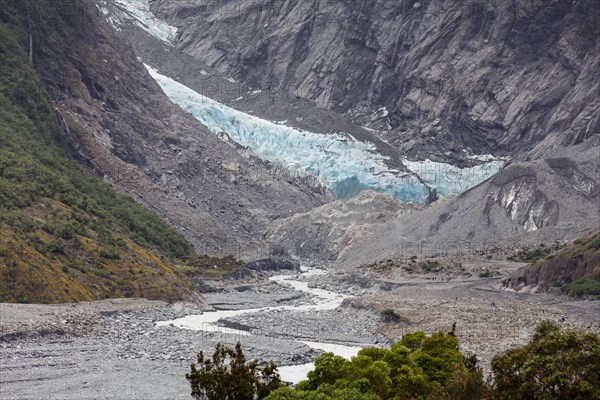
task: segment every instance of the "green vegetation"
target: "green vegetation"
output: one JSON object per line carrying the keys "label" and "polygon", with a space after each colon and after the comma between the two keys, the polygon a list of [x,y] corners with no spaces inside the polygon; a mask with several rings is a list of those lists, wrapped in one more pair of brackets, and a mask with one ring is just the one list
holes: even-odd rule
{"label": "green vegetation", "polygon": [[532,249],[520,250],[513,255],[506,258],[510,261],[532,263],[548,258],[566,246],[557,242],[553,245],[548,246],[543,243]]}
{"label": "green vegetation", "polygon": [[387,272],[397,268],[401,268],[407,272],[412,273],[420,271],[426,273],[438,273],[449,268],[458,268],[462,267],[462,264],[454,262],[448,265],[444,266],[438,260],[425,260],[417,262],[417,256],[412,256],[406,262],[390,260],[385,261],[379,261],[379,262],[361,266],[364,268],[379,272]]}
{"label": "green vegetation", "polygon": [[575,297],[582,297],[586,296],[595,297],[600,297],[600,274],[594,276],[584,277],[565,285],[564,286],[564,291],[569,295]]}
{"label": "green vegetation", "polygon": [[198,256],[195,256],[189,259],[185,267],[180,267],[180,270],[190,277],[197,277],[211,279],[217,279],[222,278],[238,270],[245,265],[243,262],[237,260],[232,256],[227,256],[222,258],[212,257],[205,255]]}
{"label": "green vegetation", "polygon": [[559,399],[600,399],[600,340],[597,335],[584,333],[567,329],[561,329],[556,323],[546,322],[539,325],[531,341],[525,346],[509,350],[493,359],[492,366],[494,377],[494,398],[501,400]]}
{"label": "green vegetation", "polygon": [[193,286],[185,276],[175,268],[175,263],[193,255],[193,248],[181,235],[152,212],[100,182],[95,173],[78,162],[69,138],[60,124],[61,120],[29,59],[29,33],[34,34],[36,45],[42,39],[58,43],[67,41],[62,31],[75,24],[84,7],[80,1],[44,1],[6,0],[0,8],[0,133],[0,301],[43,302],[64,302],[113,297],[143,296],[153,298],[175,299],[193,291]]}
{"label": "green vegetation", "polygon": [[547,256],[543,259],[522,268],[510,277],[511,281],[517,286],[521,286],[529,281],[535,281],[537,286],[545,290],[552,290],[557,293],[562,293],[574,297],[584,297],[590,299],[600,299],[600,230],[596,230],[568,244],[561,246],[555,245],[553,249],[560,247],[559,251]]}
{"label": "green vegetation", "polygon": [[483,393],[486,389],[481,372],[475,367],[476,359],[464,357],[458,349],[458,341],[453,335],[440,332],[428,336],[421,332],[404,335],[401,341],[393,345],[391,349],[367,348],[360,351],[358,355],[349,361],[332,353],[324,353],[315,361],[315,369],[308,374],[308,379],[298,384],[295,389],[283,388],[275,391],[266,399],[271,400],[296,399],[361,399],[377,400],[384,399],[423,399],[428,398],[443,399],[446,392],[466,389],[468,385],[474,385],[472,390]]}
{"label": "green vegetation", "polygon": [[389,322],[394,323],[407,322],[407,320],[394,310],[389,308],[385,308],[387,309],[383,309],[379,312],[381,317],[384,322]]}
{"label": "green vegetation", "polygon": [[582,247],[586,249],[591,249],[600,250],[600,234],[596,234],[592,235],[589,235],[585,237],[578,239],[574,241],[574,245],[577,245]]}
{"label": "green vegetation", "polygon": [[426,260],[419,263],[419,265],[424,271],[429,272],[438,272],[442,270],[442,268],[439,262],[437,261]]}
{"label": "green vegetation", "polygon": [[428,336],[421,332],[407,334],[389,349],[377,348],[365,348],[349,361],[332,353],[324,353],[315,360],[315,369],[308,374],[308,379],[299,383],[295,388],[282,386],[275,365],[270,362],[261,372],[256,369],[256,361],[246,362],[240,344],[232,349],[219,344],[212,359],[207,359],[200,353],[197,364],[192,365],[192,372],[186,376],[192,385],[192,395],[199,400],[233,399],[300,400],[493,400],[525,400],[600,399],[600,339],[597,335],[561,328],[554,322],[543,322],[537,328],[530,342],[524,346],[511,349],[493,358],[492,375],[488,381],[484,380],[475,356],[466,357],[460,353],[454,333],[455,324],[449,333],[438,332]]}
{"label": "green vegetation", "polygon": [[218,344],[212,358],[205,358],[202,352],[198,353],[197,364],[191,364],[191,372],[185,376],[192,386],[192,395],[196,400],[252,400],[265,398],[268,394],[282,385],[276,366],[273,362],[269,362],[262,370],[257,369],[257,360],[247,362],[242,350],[241,344],[238,342],[235,349]]}

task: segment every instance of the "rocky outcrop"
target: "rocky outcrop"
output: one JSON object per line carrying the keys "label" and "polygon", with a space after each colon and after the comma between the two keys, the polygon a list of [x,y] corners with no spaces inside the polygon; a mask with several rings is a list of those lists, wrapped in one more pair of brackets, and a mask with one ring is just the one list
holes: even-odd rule
{"label": "rocky outcrop", "polygon": [[291,217],[277,220],[270,225],[266,235],[267,240],[273,243],[277,243],[282,247],[287,249],[293,258],[306,262],[332,262],[337,258],[340,247],[344,245],[343,238],[348,242],[350,233],[381,225],[404,213],[418,212],[421,208],[412,204],[408,204],[397,201],[387,196],[370,191],[364,191],[358,196],[348,200],[339,200],[314,209],[304,213],[299,213]]}
{"label": "rocky outcrop", "polygon": [[[374,0],[367,8],[362,2],[239,1],[228,4],[187,0],[178,2],[159,0],[149,3],[154,14],[179,29],[172,46],[160,46],[139,34],[142,30],[121,25],[139,55],[199,91],[237,108],[274,121],[285,120],[297,127],[324,132],[345,130],[360,140],[370,141],[393,162],[401,162],[403,156],[472,165],[477,153],[505,155],[514,161],[494,178],[453,199],[447,199],[412,215],[389,216],[381,203],[376,207],[386,216],[376,223],[362,220],[362,213],[340,217],[323,211],[339,210],[339,205],[330,205],[273,222],[265,238],[269,243],[280,243],[295,257],[307,260],[333,260],[350,265],[393,257],[405,245],[424,244],[430,247],[483,246],[496,242],[541,241],[575,238],[598,225],[600,211],[597,185],[600,181],[598,119],[600,114],[597,25],[589,18],[598,11],[586,0],[566,5],[558,2],[440,2],[435,0],[419,2]],[[349,120],[372,130],[363,129]]]}
{"label": "rocky outcrop", "polygon": [[552,158],[528,162],[510,164],[492,178],[456,197],[437,202],[421,211],[413,214],[405,213],[384,225],[348,234],[357,235],[359,240],[343,240],[337,264],[346,267],[372,262],[417,254],[429,255],[444,254],[468,260],[476,251],[497,246],[513,246],[522,243],[550,243],[556,240],[575,239],[600,226],[600,192],[598,188],[600,169],[598,158],[599,141],[594,139],[573,147],[554,149]]}
{"label": "rocky outcrop", "polygon": [[534,263],[521,269],[500,283],[502,288],[526,292],[545,292],[554,287],[561,287],[585,277],[600,280],[600,230],[575,241],[571,245],[545,260]]}
{"label": "rocky outcrop", "polygon": [[220,254],[232,253],[241,256],[244,249],[260,247],[262,233],[272,220],[323,204],[326,196],[306,186],[294,183],[268,169],[264,162],[244,156],[209,132],[205,127],[178,107],[171,103],[147,72],[130,47],[106,22],[94,4],[86,3],[85,11],[63,30],[58,39],[36,38],[34,62],[81,157],[114,187],[153,209],[183,233],[196,247],[199,253]]}
{"label": "rocky outcrop", "polygon": [[179,28],[176,44],[179,49],[223,73],[251,86],[309,100],[320,107],[344,113],[360,124],[379,129],[386,140],[411,156],[460,159],[462,150],[479,154],[512,155],[521,154],[537,145],[536,157],[552,146],[576,144],[600,132],[600,11],[595,0],[480,1],[402,0],[345,1],[253,0],[219,3],[192,0],[178,1],[158,0],[151,3],[153,12]]}

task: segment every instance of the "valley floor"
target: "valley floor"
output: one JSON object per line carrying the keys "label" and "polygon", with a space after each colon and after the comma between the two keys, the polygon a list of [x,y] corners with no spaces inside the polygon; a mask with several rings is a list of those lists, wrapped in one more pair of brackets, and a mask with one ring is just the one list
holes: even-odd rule
{"label": "valley floor", "polygon": [[[282,282],[242,278],[210,283],[214,291],[205,295],[213,309],[226,310],[272,307],[258,312],[241,314],[216,323],[226,328],[205,332],[179,328],[167,321],[201,313],[193,306],[135,299],[109,300],[71,305],[46,305],[0,304],[0,399],[189,399],[189,386],[184,376],[199,349],[211,353],[218,340],[232,345],[240,339],[248,358],[274,359],[280,366],[308,364],[321,352],[303,342],[337,343],[350,346],[387,345],[405,332],[420,330],[426,331],[449,330],[453,322],[457,323],[457,335],[465,352],[477,354],[487,371],[493,354],[527,341],[536,323],[545,319],[557,320],[562,325],[600,332],[600,302],[574,301],[554,296],[519,294],[493,289],[493,278],[448,278],[382,276],[375,274],[332,274],[296,276],[294,282],[309,281],[308,287],[318,287],[350,295],[335,309],[312,309],[302,311],[302,307],[321,304],[311,293],[298,291]],[[378,312],[384,308],[393,308],[406,322],[383,323]]]}

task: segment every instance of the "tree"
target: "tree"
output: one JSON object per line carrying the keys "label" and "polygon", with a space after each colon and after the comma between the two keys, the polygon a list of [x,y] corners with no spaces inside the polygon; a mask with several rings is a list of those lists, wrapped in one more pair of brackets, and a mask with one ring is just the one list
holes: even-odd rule
{"label": "tree", "polygon": [[192,396],[198,400],[248,400],[263,399],[272,391],[282,386],[275,362],[270,362],[261,370],[257,369],[257,360],[247,362],[242,350],[241,345],[238,341],[234,349],[226,346],[221,343],[217,344],[215,351],[212,358],[205,358],[203,352],[199,353],[197,358],[198,362],[191,365],[191,372],[185,376],[192,386]]}
{"label": "tree", "polygon": [[494,397],[503,400],[540,399],[548,400],[557,399],[600,399],[600,340],[598,336],[568,329],[562,329],[557,323],[546,321],[538,326],[532,339],[527,345],[507,351],[495,357],[492,362],[492,369],[494,376]]}
{"label": "tree", "polygon": [[323,353],[315,362],[315,369],[308,373],[308,379],[298,384],[295,389],[280,389],[273,392],[266,400],[289,400],[372,399],[376,400],[399,399],[430,399],[467,400],[482,399],[487,392],[487,386],[483,379],[481,370],[476,367],[477,361],[476,357],[466,357],[461,354],[453,329],[450,333],[438,332],[428,336],[423,332],[417,332],[404,335],[401,341],[394,344],[391,349],[373,348],[365,348],[349,361],[332,353]]}

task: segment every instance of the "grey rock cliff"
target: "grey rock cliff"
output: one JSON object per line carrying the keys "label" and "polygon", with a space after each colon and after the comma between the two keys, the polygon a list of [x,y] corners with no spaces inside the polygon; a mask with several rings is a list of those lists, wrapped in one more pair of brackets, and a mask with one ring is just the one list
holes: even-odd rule
{"label": "grey rock cliff", "polygon": [[[573,238],[600,224],[598,185],[600,181],[600,42],[599,8],[594,1],[428,1],[266,1],[157,0],[150,3],[154,14],[179,29],[170,58],[155,47],[134,39],[136,51],[146,59],[166,68],[202,93],[203,82],[235,77],[245,98],[236,102],[222,90],[214,94],[234,107],[274,120],[290,120],[304,128],[327,131],[342,127],[358,137],[377,143],[378,150],[396,160],[403,156],[467,165],[469,154],[490,154],[507,156],[514,161],[493,178],[455,198],[445,200],[412,215],[405,213],[376,221],[364,220],[360,206],[350,213],[336,213],[353,202],[339,202],[273,222],[265,238],[285,245],[294,256],[319,259],[339,257],[338,264],[348,266],[396,256],[404,244],[424,243],[439,247],[451,243],[472,247]],[[256,99],[245,95],[256,87],[270,94]],[[198,69],[207,69],[210,77],[201,78]],[[367,132],[349,122],[372,129]],[[189,72],[195,61],[201,66]]]}
{"label": "grey rock cliff", "polygon": [[39,70],[64,124],[74,142],[80,157],[114,187],[153,209],[183,233],[197,247],[198,253],[221,254],[232,253],[242,257],[245,250],[264,245],[262,237],[267,225],[273,220],[323,204],[327,200],[323,193],[314,188],[295,183],[271,170],[261,161],[243,155],[208,131],[205,127],[170,101],[150,76],[129,45],[109,26],[93,4],[89,4],[88,12],[77,21],[77,33],[61,44],[41,42],[36,52],[36,63],[43,66]]}
{"label": "grey rock cliff", "polygon": [[551,243],[557,240],[575,239],[600,226],[600,166],[599,160],[600,137],[596,136],[579,145],[566,148],[555,149],[551,157],[535,161],[510,164],[490,179],[456,197],[437,202],[417,214],[404,214],[382,226],[360,232],[360,240],[351,240],[352,236],[344,240],[337,263],[343,267],[356,266],[373,261],[406,256],[408,251],[418,251],[424,255],[447,254],[468,260],[474,252],[495,247],[514,246],[525,243]]}
{"label": "grey rock cliff", "polygon": [[179,28],[177,47],[221,72],[254,87],[288,93],[311,101],[319,107],[344,113],[358,123],[384,131],[383,137],[408,155],[459,160],[462,151],[516,156],[545,141],[538,153],[551,146],[575,144],[600,131],[600,8],[596,0],[479,1],[402,0],[302,1],[242,0],[222,3],[205,0],[156,0],[152,5],[154,12]]}

